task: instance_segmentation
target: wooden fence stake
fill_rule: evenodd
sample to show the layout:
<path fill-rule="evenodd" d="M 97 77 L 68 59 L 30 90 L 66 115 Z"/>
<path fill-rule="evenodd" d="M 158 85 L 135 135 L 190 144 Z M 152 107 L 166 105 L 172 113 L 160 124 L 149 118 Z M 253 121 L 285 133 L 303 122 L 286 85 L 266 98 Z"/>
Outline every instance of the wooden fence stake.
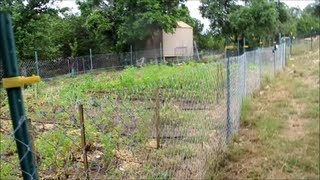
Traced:
<path fill-rule="evenodd" d="M 36 166 L 39 166 L 39 159 L 38 159 L 39 157 L 35 148 L 34 137 L 34 133 L 32 128 L 31 119 L 28 119 L 28 127 L 31 140 L 31 145 L 33 150 Z"/>
<path fill-rule="evenodd" d="M 157 88 L 156 91 L 155 113 L 155 117 L 156 123 L 155 121 L 156 137 L 156 148 L 159 149 L 160 147 L 160 96 L 159 98 L 160 94 L 160 88 Z"/>
<path fill-rule="evenodd" d="M 89 179 L 88 163 L 87 156 L 86 145 L 85 130 L 84 119 L 83 106 L 81 103 L 78 107 L 79 112 L 79 116 L 81 128 L 81 140 L 82 152 L 84 163 L 84 167 L 86 175 L 86 179 Z"/>

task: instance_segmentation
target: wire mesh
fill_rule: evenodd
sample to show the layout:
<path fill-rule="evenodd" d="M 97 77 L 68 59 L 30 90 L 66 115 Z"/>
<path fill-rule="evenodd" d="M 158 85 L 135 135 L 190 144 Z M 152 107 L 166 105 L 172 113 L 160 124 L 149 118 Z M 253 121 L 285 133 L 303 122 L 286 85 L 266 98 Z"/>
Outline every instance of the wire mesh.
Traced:
<path fill-rule="evenodd" d="M 144 66 L 148 64 L 157 64 L 163 62 L 164 58 L 159 49 L 153 49 L 149 50 L 145 50 L 129 52 L 117 53 L 102 54 L 98 54 L 75 57 L 70 57 L 55 59 L 48 59 L 44 60 L 39 57 L 38 60 L 38 65 L 39 75 L 44 79 L 51 79 L 58 76 L 67 75 L 76 76 L 74 75 L 90 72 L 94 70 L 107 69 L 122 69 L 128 66 Z M 22 76 L 27 76 L 36 75 L 37 71 L 36 60 L 19 60 L 19 69 Z M 198 54 L 201 58 L 201 61 L 206 62 L 216 60 L 220 58 L 223 52 L 219 51 L 203 51 Z M 192 60 L 197 59 L 196 53 L 194 56 L 189 56 L 183 55 L 175 57 L 166 57 L 166 61 L 170 63 L 181 63 Z M 3 77 L 3 70 L 2 63 L 0 63 L 0 82 Z"/>
<path fill-rule="evenodd" d="M 226 147 L 227 129 L 227 108 L 229 107 L 231 131 L 233 135 L 237 133 L 240 125 L 241 106 L 245 97 L 250 95 L 261 86 L 263 77 L 272 76 L 283 68 L 285 45 L 280 45 L 274 55 L 271 48 L 259 49 L 229 58 L 231 68 L 227 71 L 227 59 L 198 62 L 192 62 L 168 66 L 164 65 L 152 65 L 141 68 L 133 67 L 125 69 L 124 72 L 112 72 L 112 78 L 119 78 L 117 82 L 107 84 L 108 79 L 104 73 L 100 76 L 106 79 L 96 82 L 100 75 L 89 74 L 71 78 L 64 82 L 43 83 L 39 85 L 40 91 L 36 99 L 34 95 L 34 86 L 25 91 L 26 110 L 29 120 L 21 117 L 21 123 L 27 123 L 33 143 L 26 145 L 34 150 L 40 179 L 150 179 L 203 179 L 208 168 L 208 162 L 220 156 Z M 8 179 L 21 178 L 21 174 L 18 157 L 16 151 L 9 113 L 8 105 L 4 102 L 1 106 L 1 125 L 0 176 Z M 77 72 L 84 72 L 91 67 L 89 56 L 79 58 L 69 59 L 56 67 L 41 66 L 48 73 L 70 73 L 70 67 L 77 68 Z M 111 66 L 118 66 L 116 57 L 109 55 L 94 55 L 93 68 Z M 84 129 L 81 124 L 80 113 L 78 108 L 79 104 L 83 105 Z M 226 86 L 227 73 L 230 72 L 230 87 Z M 230 104 L 227 103 L 228 87 L 230 91 Z M 86 142 L 84 146 L 82 133 L 85 132 Z M 0 97 L 6 98 L 2 89 Z M 132 57 L 131 53 L 125 57 Z M 60 65 L 65 68 L 59 69 Z"/>

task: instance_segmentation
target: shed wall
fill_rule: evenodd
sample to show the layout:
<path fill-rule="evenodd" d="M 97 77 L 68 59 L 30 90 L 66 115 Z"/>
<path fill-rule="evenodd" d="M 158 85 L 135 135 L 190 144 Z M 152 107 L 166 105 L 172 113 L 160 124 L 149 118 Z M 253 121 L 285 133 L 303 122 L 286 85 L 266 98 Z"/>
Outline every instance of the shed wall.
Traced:
<path fill-rule="evenodd" d="M 191 28 L 181 28 L 179 26 L 173 34 L 169 33 L 165 33 L 163 30 L 163 51 L 164 57 L 168 57 L 185 56 L 193 56 L 193 29 Z"/>

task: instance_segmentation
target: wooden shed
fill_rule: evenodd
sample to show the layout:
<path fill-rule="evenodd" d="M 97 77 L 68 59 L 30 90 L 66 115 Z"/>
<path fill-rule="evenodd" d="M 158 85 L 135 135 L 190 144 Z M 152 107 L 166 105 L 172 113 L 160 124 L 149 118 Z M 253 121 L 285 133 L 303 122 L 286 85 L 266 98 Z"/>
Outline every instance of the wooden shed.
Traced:
<path fill-rule="evenodd" d="M 172 58 L 184 56 L 184 57 L 188 57 L 193 56 L 193 49 L 194 51 L 193 42 L 193 28 L 189 25 L 184 22 L 178 20 L 177 25 L 177 26 L 174 32 L 172 33 L 167 33 L 163 30 L 159 30 L 159 31 L 153 33 L 152 37 L 148 39 L 145 41 L 144 50 L 154 50 L 158 55 L 156 56 L 162 56 L 165 58 Z M 146 54 L 145 58 L 152 58 L 155 56 L 151 57 L 150 56 Z M 159 49 L 163 50 L 161 55 Z"/>
<path fill-rule="evenodd" d="M 170 34 L 171 33 L 166 33 L 162 30 L 163 36 L 162 35 L 163 48 L 163 53 L 164 57 L 168 57 L 187 56 L 193 56 L 193 28 L 184 22 L 180 21 L 179 21 L 174 33 Z"/>

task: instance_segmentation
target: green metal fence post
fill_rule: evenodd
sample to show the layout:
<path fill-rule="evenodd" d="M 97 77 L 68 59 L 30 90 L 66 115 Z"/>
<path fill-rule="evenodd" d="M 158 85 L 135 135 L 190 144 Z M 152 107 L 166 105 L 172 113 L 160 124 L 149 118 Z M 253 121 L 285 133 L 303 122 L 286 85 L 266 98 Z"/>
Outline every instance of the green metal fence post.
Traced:
<path fill-rule="evenodd" d="M 131 44 L 130 47 L 130 60 L 131 64 L 129 65 L 133 66 L 133 49 Z"/>
<path fill-rule="evenodd" d="M 36 48 L 35 53 L 35 57 L 36 71 L 36 72 L 39 77 L 40 72 L 39 67 L 38 55 L 38 51 Z M 35 88 L 35 96 L 37 99 L 38 91 L 38 85 L 36 85 Z"/>
<path fill-rule="evenodd" d="M 162 43 L 160 41 L 160 63 L 162 63 Z"/>
<path fill-rule="evenodd" d="M 39 72 L 39 65 L 38 56 L 38 52 L 36 48 L 35 53 L 35 58 L 36 68 L 36 72 L 39 77 L 40 70 Z"/>
<path fill-rule="evenodd" d="M 13 126 L 14 130 L 14 135 L 16 142 L 23 179 L 38 179 L 37 169 L 36 166 L 32 148 L 32 144 L 31 142 L 27 124 L 28 122 L 25 113 L 23 100 L 21 88 L 11 88 L 7 89 L 7 93 L 9 102 L 10 112 L 12 119 Z M 0 15 L 0 44 L 1 42 L 0 51 L 0 59 L 2 60 L 4 69 L 4 78 L 15 77 L 19 76 L 19 72 L 17 63 L 16 52 L 12 27 L 11 18 L 10 14 L 1 12 Z"/>
<path fill-rule="evenodd" d="M 90 68 L 91 72 L 93 70 L 93 66 L 92 55 L 92 51 L 90 47 L 89 51 L 90 55 Z"/>

